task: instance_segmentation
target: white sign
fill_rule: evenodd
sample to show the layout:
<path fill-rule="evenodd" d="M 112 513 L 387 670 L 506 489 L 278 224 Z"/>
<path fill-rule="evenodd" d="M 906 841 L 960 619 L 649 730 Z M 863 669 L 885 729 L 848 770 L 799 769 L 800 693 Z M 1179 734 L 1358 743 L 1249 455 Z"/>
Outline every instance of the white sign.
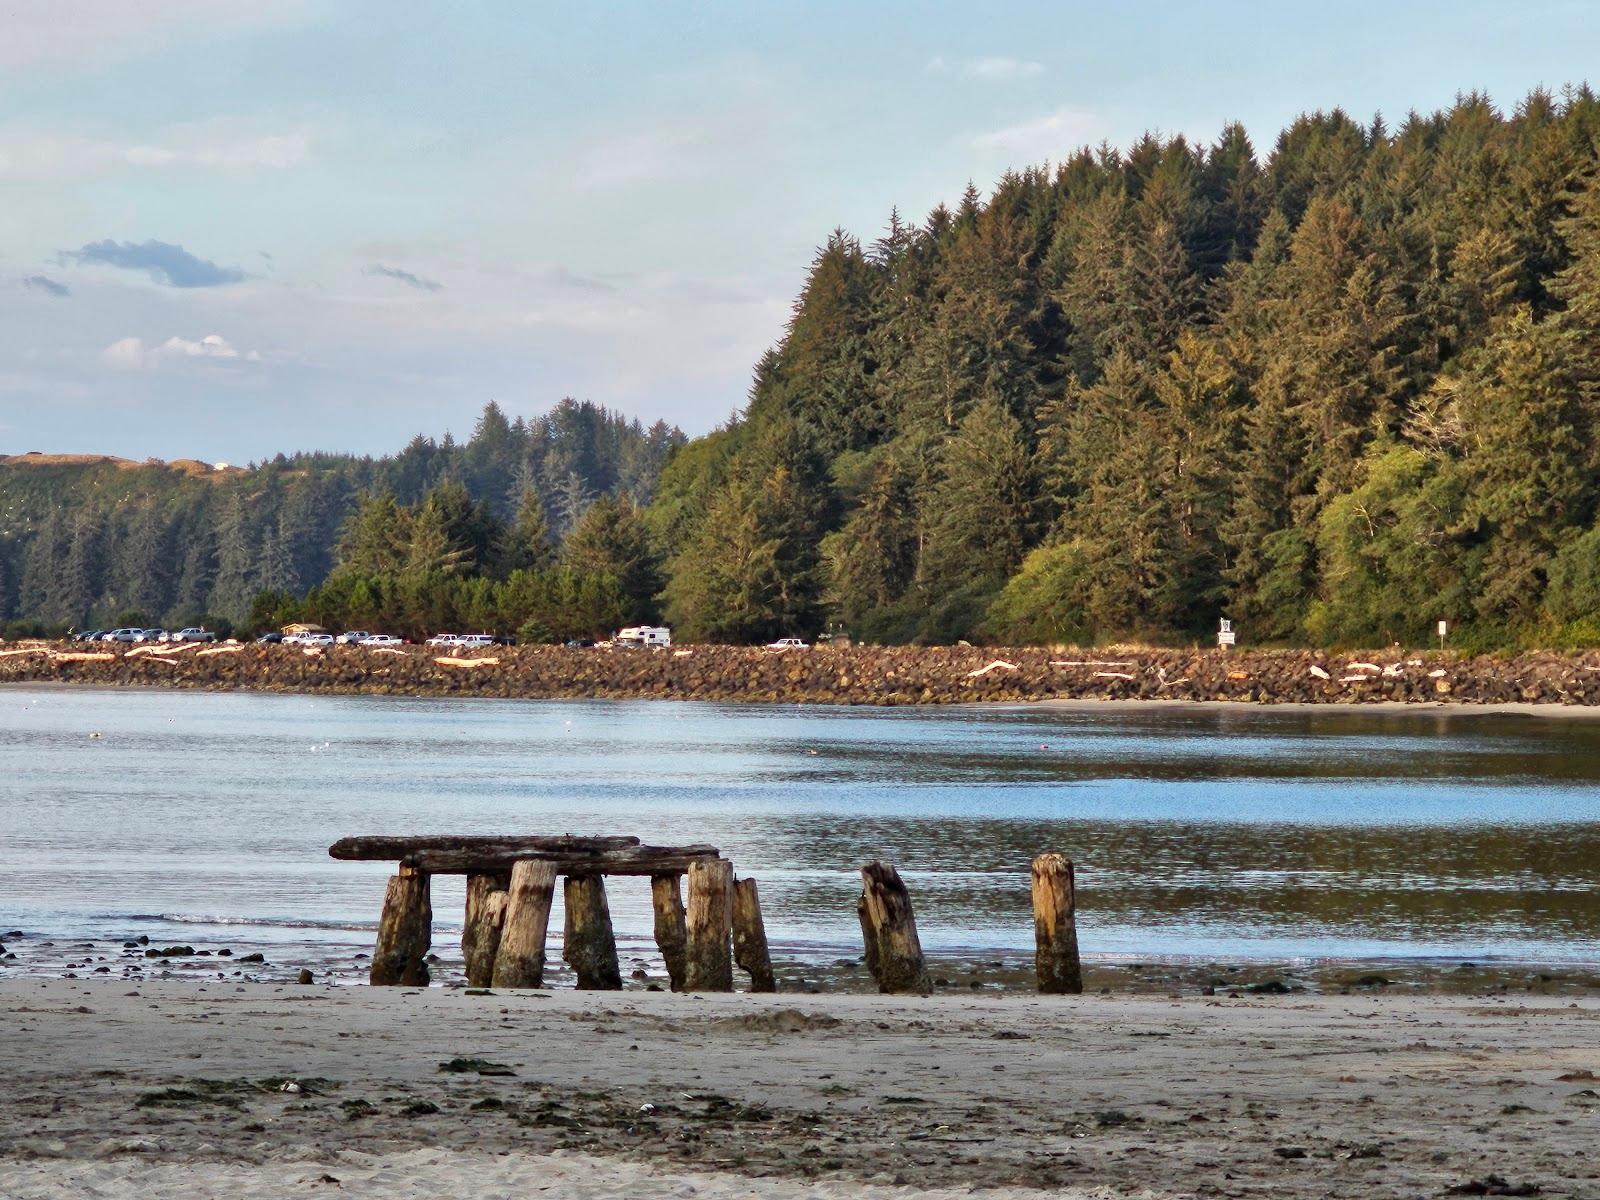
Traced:
<path fill-rule="evenodd" d="M 1439 638 L 1444 638 L 1448 632 L 1448 620 L 1439 620 L 1437 623 L 1437 630 Z"/>
<path fill-rule="evenodd" d="M 1236 644 L 1236 635 L 1232 628 L 1231 620 L 1221 618 L 1217 638 L 1219 647 L 1226 647 Z"/>

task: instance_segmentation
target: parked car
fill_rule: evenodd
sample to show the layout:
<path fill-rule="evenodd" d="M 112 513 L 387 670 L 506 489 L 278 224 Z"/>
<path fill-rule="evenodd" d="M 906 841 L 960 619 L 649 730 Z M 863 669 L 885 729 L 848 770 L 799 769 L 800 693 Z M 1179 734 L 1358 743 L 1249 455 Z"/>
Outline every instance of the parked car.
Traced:
<path fill-rule="evenodd" d="M 449 633 L 439 633 L 428 638 L 425 644 L 429 646 L 444 647 L 457 645 L 460 635 Z"/>
<path fill-rule="evenodd" d="M 127 627 L 113 630 L 106 634 L 102 640 L 124 643 L 132 643 L 139 640 L 143 634 L 143 630 L 137 628 Z"/>
<path fill-rule="evenodd" d="M 216 641 L 216 635 L 212 632 L 208 631 L 201 627 L 187 627 L 168 635 L 168 640 L 175 643 L 208 643 Z"/>
<path fill-rule="evenodd" d="M 348 645 L 359 644 L 372 635 L 367 631 L 344 631 L 333 640 L 338 644 L 344 644 Z"/>
<path fill-rule="evenodd" d="M 581 638 L 570 639 L 564 644 L 569 648 L 589 648 L 594 647 L 595 643 L 593 639 Z"/>
<path fill-rule="evenodd" d="M 271 631 L 261 635 L 255 639 L 257 644 L 279 644 L 285 642 L 285 636 L 279 632 Z"/>
<path fill-rule="evenodd" d="M 326 633 L 308 633 L 299 635 L 299 639 L 295 644 L 305 647 L 326 647 L 334 645 L 334 636 Z"/>
<path fill-rule="evenodd" d="M 495 636 L 487 633 L 458 635 L 453 644 L 458 647 L 466 649 L 478 649 L 490 647 L 498 643 Z"/>
<path fill-rule="evenodd" d="M 767 644 L 766 648 L 777 650 L 802 649 L 809 648 L 808 643 L 798 638 L 791 637 L 787 638 L 781 638 L 771 643 Z"/>
<path fill-rule="evenodd" d="M 381 634 L 369 634 L 362 638 L 360 644 L 369 647 L 397 647 L 405 644 L 404 639 L 393 635 Z"/>
<path fill-rule="evenodd" d="M 70 635 L 71 640 L 78 642 L 91 642 L 95 640 L 99 637 L 99 631 L 80 631 Z"/>
<path fill-rule="evenodd" d="M 625 628 L 619 631 L 614 641 L 614 645 L 626 647 L 671 647 L 671 630 L 666 627 L 656 627 L 640 626 Z"/>

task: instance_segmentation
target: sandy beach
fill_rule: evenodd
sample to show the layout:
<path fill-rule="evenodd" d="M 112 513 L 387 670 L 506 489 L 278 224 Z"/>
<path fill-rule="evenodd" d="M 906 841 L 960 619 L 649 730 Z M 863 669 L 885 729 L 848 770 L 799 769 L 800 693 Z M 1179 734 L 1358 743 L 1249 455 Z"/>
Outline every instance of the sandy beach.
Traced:
<path fill-rule="evenodd" d="M 933 997 L 521 993 L 72 980 L 15 980 L 1 983 L 0 1196 L 92 1196 L 475 1195 L 782 1197 L 961 1195 L 1354 1197 L 1465 1194 L 1600 1195 L 1600 996 L 1484 995 Z"/>

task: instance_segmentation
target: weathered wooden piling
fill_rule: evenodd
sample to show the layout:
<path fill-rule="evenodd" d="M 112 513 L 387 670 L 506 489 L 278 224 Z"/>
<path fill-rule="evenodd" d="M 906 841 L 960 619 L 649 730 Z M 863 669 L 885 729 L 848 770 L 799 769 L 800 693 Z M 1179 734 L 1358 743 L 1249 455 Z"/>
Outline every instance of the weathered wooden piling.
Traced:
<path fill-rule="evenodd" d="M 467 984 L 472 987 L 488 987 L 492 978 L 497 951 L 501 940 L 509 877 L 499 873 L 480 873 L 467 876 L 465 914 L 462 936 L 462 944 Z"/>
<path fill-rule="evenodd" d="M 620 990 L 622 984 L 615 940 L 603 878 L 597 874 L 567 875 L 564 884 L 565 916 L 563 958 L 576 972 L 578 990 Z"/>
<path fill-rule="evenodd" d="M 652 875 L 652 899 L 655 939 L 666 965 L 671 991 L 678 992 L 684 991 L 687 932 L 685 909 L 681 892 L 680 875 L 674 872 Z"/>
<path fill-rule="evenodd" d="M 369 982 L 376 986 L 426 986 L 430 979 L 426 958 L 431 946 L 432 916 L 429 875 L 403 866 L 388 882 L 375 946 L 369 972 Z"/>
<path fill-rule="evenodd" d="M 880 992 L 887 994 L 903 993 L 931 995 L 932 983 L 926 968 L 908 891 L 893 865 L 873 861 L 863 867 L 863 926 L 870 965 L 875 943 L 877 963 L 876 976 Z"/>
<path fill-rule="evenodd" d="M 524 860 L 516 863 L 511 872 L 499 945 L 489 985 L 498 988 L 542 988 L 546 941 L 556 875 L 552 864 L 544 861 Z"/>
<path fill-rule="evenodd" d="M 864 890 L 857 900 L 856 909 L 863 937 L 864 957 L 865 964 L 874 982 L 879 982 L 879 969 L 877 937 L 868 914 L 866 895 Z"/>
<path fill-rule="evenodd" d="M 750 975 L 752 993 L 771 993 L 777 991 L 759 901 L 757 882 L 752 877 L 734 881 L 732 896 L 732 922 L 733 954 L 735 964 Z"/>
<path fill-rule="evenodd" d="M 1080 994 L 1083 989 L 1075 922 L 1075 880 L 1073 863 L 1057 852 L 1038 855 L 1032 862 L 1032 895 L 1036 940 L 1036 975 L 1039 992 L 1049 994 Z"/>
<path fill-rule="evenodd" d="M 688 896 L 686 916 L 686 960 L 684 990 L 690 992 L 726 992 L 732 990 L 732 958 L 731 954 L 733 870 L 730 861 L 719 859 L 705 859 L 692 862 L 688 868 Z"/>

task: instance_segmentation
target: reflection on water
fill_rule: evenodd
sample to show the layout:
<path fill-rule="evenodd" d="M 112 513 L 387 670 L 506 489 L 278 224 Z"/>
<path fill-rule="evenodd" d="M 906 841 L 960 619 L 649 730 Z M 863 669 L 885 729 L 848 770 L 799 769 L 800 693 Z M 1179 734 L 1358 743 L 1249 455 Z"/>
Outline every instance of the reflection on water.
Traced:
<path fill-rule="evenodd" d="M 760 882 L 772 940 L 824 954 L 854 949 L 856 868 L 873 856 L 895 860 L 912 887 L 924 941 L 933 948 L 1025 949 L 1031 941 L 1026 864 L 1041 849 L 1063 850 L 1078 861 L 1084 949 L 1109 954 L 1243 958 L 1490 956 L 1549 961 L 1600 961 L 1600 723 L 1510 717 L 1224 710 L 848 709 L 633 702 L 464 701 L 14 688 L 0 693 L 0 820 L 9 853 L 0 924 L 77 935 L 199 936 L 175 918 L 230 921 L 234 943 L 365 943 L 382 891 L 383 865 L 333 863 L 324 852 L 336 837 L 359 832 L 629 832 L 655 842 L 711 841 Z M 647 885 L 618 879 L 611 900 L 625 944 L 649 937 Z M 459 901 L 459 881 L 439 881 L 435 903 L 443 924 Z"/>

